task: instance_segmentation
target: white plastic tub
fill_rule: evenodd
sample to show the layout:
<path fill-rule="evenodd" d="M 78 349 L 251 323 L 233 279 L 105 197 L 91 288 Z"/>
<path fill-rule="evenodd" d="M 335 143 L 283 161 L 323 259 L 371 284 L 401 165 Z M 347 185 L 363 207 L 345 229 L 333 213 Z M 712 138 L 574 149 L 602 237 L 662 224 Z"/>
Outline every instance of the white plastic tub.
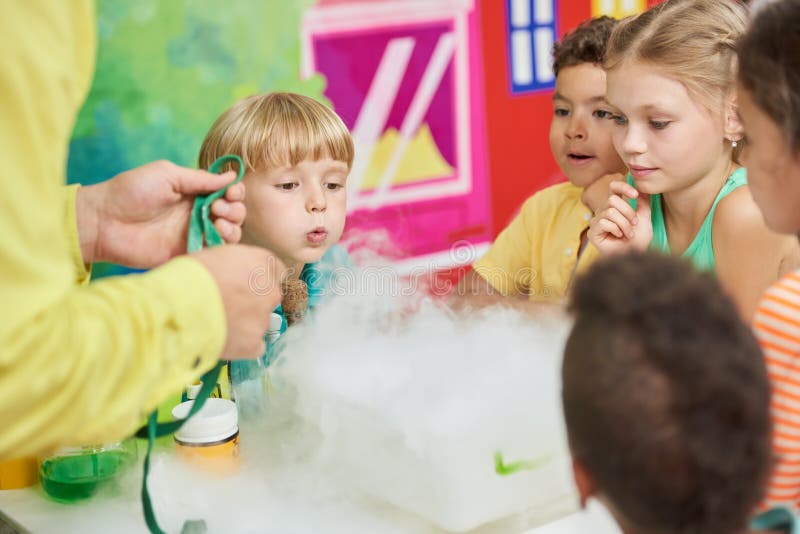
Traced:
<path fill-rule="evenodd" d="M 296 412 L 320 429 L 324 437 L 321 455 L 323 461 L 342 470 L 344 480 L 373 497 L 412 512 L 449 531 L 462 532 L 523 512 L 528 516 L 549 518 L 575 497 L 560 401 L 560 362 L 567 326 L 566 319 L 550 317 L 536 321 L 509 310 L 496 310 L 479 317 L 457 320 L 433 308 L 425 309 L 393 333 L 381 333 L 367 324 L 357 331 L 340 323 L 348 320 L 346 311 L 323 310 L 313 323 L 290 334 L 275 373 L 296 388 Z M 507 464 L 521 460 L 534 460 L 540 467 L 501 477 L 495 470 L 495 455 L 499 450 Z"/>

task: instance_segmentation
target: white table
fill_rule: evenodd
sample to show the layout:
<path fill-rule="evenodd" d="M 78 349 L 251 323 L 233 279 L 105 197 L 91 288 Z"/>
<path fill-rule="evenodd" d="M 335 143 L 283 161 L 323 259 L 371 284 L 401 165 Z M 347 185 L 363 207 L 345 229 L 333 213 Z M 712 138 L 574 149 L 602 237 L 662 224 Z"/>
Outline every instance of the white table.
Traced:
<path fill-rule="evenodd" d="M 0 510 L 31 532 L 38 534 L 60 533 L 69 534 L 81 534 L 112 531 L 116 534 L 147 534 L 139 501 L 132 495 L 112 497 L 101 496 L 80 504 L 64 505 L 46 499 L 38 487 L 28 489 L 0 491 Z M 529 530 L 523 534 L 620 534 L 621 532 L 601 505 L 593 503 L 584 511 L 578 512 L 548 524 Z M 420 525 L 399 513 L 395 518 L 392 511 L 373 509 L 365 512 L 363 520 L 359 526 L 376 534 L 387 532 L 381 523 L 391 524 L 391 532 L 433 533 L 439 532 L 431 527 Z M 354 528 L 353 519 L 344 512 L 341 517 L 342 525 L 328 524 L 324 532 L 349 532 Z M 262 529 L 261 532 L 290 532 L 284 527 L 292 521 L 283 520 L 283 526 L 273 529 Z M 319 532 L 304 529 L 303 522 L 298 520 L 297 529 L 291 529 L 291 532 Z M 338 514 L 329 509 L 329 516 L 334 519 Z M 288 509 L 288 513 L 299 513 L 299 510 Z M 226 532 L 235 533 L 240 531 L 232 528 Z M 168 528 L 166 523 L 162 522 L 162 527 Z M 209 527 L 209 533 L 217 531 Z"/>

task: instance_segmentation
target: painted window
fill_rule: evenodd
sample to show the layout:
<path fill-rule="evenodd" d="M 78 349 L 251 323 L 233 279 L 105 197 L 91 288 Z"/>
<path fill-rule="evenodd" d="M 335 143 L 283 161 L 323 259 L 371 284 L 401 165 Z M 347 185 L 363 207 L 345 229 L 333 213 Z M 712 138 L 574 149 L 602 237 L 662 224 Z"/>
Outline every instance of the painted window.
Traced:
<path fill-rule="evenodd" d="M 552 89 L 555 84 L 555 77 L 553 73 L 551 53 L 556 33 L 556 5 L 554 0 L 507 0 L 507 18 L 510 73 L 512 93 L 516 94 L 545 89 Z"/>

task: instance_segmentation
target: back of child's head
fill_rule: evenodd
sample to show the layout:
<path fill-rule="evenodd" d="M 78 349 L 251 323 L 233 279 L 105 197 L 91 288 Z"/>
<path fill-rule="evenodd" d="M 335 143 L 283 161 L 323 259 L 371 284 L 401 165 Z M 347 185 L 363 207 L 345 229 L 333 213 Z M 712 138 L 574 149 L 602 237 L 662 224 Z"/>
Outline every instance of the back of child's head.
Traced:
<path fill-rule="evenodd" d="M 326 157 L 352 165 L 354 150 L 352 138 L 345 124 L 331 109 L 310 97 L 292 93 L 277 92 L 247 97 L 237 102 L 220 116 L 211 127 L 202 144 L 198 160 L 199 168 L 207 168 L 219 157 L 226 154 L 240 155 L 248 171 L 285 166 L 294 166 L 307 159 L 315 161 Z"/>
<path fill-rule="evenodd" d="M 734 88 L 736 65 L 735 42 L 745 31 L 747 20 L 747 9 L 736 0 L 667 0 L 641 14 L 621 21 L 614 30 L 610 38 L 604 66 L 609 71 L 622 63 L 631 60 L 653 66 L 662 74 L 682 82 L 693 99 L 708 109 L 718 113 L 722 112 L 725 100 Z"/>
<path fill-rule="evenodd" d="M 557 77 L 562 68 L 588 63 L 601 66 L 605 55 L 608 41 L 613 29 L 618 21 L 608 16 L 601 16 L 581 22 L 576 29 L 564 35 L 562 39 L 553 46 L 553 72 Z"/>
<path fill-rule="evenodd" d="M 576 282 L 569 306 L 576 319 L 566 346 L 563 367 L 563 402 L 571 454 L 592 478 L 595 488 L 633 533 L 733 533 L 746 526 L 747 518 L 760 499 L 770 466 L 769 384 L 760 347 L 748 327 L 741 322 L 734 305 L 711 275 L 699 273 L 683 260 L 653 253 L 615 256 L 601 260 Z"/>
<path fill-rule="evenodd" d="M 740 68 L 739 73 L 739 80 L 752 96 L 753 100 L 781 129 L 789 147 L 800 150 L 800 1 L 767 1 L 755 4 L 751 26 L 738 43 Z"/>

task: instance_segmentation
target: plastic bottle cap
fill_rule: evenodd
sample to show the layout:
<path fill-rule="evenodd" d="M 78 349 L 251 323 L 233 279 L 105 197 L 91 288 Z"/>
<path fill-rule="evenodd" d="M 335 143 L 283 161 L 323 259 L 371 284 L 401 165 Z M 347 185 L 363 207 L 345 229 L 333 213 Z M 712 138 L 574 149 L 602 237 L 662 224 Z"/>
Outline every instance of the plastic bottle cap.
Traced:
<path fill-rule="evenodd" d="M 271 314 L 268 331 L 280 331 L 281 327 L 283 323 L 283 319 L 281 315 L 274 312 Z"/>
<path fill-rule="evenodd" d="M 211 443 L 224 440 L 238 432 L 238 416 L 235 402 L 226 399 L 208 398 L 200 410 L 176 432 L 175 439 L 185 443 Z M 172 409 L 172 414 L 175 419 L 185 418 L 194 402 L 193 400 L 179 404 Z"/>

